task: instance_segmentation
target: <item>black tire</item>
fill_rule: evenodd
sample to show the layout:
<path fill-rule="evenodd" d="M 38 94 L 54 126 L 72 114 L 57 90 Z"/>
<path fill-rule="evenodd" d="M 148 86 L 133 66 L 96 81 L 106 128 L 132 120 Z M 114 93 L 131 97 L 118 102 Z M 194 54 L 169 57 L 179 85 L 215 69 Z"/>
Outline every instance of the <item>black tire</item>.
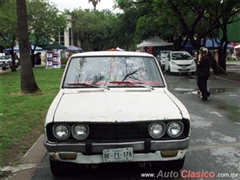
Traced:
<path fill-rule="evenodd" d="M 49 157 L 50 167 L 51 171 L 53 175 L 57 176 L 68 175 L 72 173 L 74 169 L 75 164 L 73 163 L 65 162 L 55 161 L 50 158 Z"/>

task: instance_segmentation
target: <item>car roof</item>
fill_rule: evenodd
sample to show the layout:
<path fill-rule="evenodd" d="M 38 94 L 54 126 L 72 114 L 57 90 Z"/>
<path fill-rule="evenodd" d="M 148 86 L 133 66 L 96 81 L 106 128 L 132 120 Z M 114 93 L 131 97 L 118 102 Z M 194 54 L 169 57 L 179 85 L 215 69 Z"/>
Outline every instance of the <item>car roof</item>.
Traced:
<path fill-rule="evenodd" d="M 142 56 L 147 57 L 154 57 L 153 55 L 148 53 L 142 52 L 125 51 L 92 51 L 88 52 L 85 52 L 73 54 L 71 57 L 87 56 L 91 57 L 89 56 L 137 56 L 144 57 Z"/>

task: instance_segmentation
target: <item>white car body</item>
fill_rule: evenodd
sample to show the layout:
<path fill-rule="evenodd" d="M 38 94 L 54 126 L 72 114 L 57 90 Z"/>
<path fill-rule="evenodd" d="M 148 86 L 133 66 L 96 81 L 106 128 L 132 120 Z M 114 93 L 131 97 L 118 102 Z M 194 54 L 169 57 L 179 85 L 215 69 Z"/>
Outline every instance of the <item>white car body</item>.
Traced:
<path fill-rule="evenodd" d="M 180 165 L 176 169 L 182 168 L 184 159 L 190 140 L 190 117 L 188 112 L 184 105 L 174 96 L 169 92 L 157 61 L 152 55 L 146 53 L 126 52 L 88 52 L 71 55 L 65 70 L 59 92 L 53 101 L 46 116 L 45 127 L 46 140 L 44 144 L 50 155 L 50 165 L 53 174 L 58 175 L 62 174 L 66 169 L 65 163 L 91 164 L 95 164 L 117 162 L 155 162 L 180 161 Z M 127 83 L 129 81 L 117 81 L 117 86 L 110 84 L 106 86 L 106 83 L 98 87 L 94 84 L 85 87 L 86 84 L 77 82 L 71 83 L 66 83 L 69 79 L 67 73 L 79 73 L 80 70 L 72 71 L 70 63 L 77 58 L 80 60 L 95 57 L 102 57 L 104 56 L 109 57 L 110 61 L 113 56 L 114 61 L 118 57 L 136 57 L 151 60 L 162 79 L 161 85 L 137 84 L 132 85 Z M 110 158 L 106 160 L 103 154 L 109 151 L 127 151 L 130 147 L 133 151 L 133 156 L 129 159 L 120 159 Z M 73 138 L 75 124 L 87 125 L 88 131 L 86 139 L 77 140 Z M 152 138 L 149 134 L 149 128 L 155 123 L 160 123 L 164 130 L 164 138 Z M 179 137 L 173 138 L 169 137 L 166 131 L 170 129 L 170 125 L 173 121 L 178 123 L 183 129 Z M 66 126 L 72 134 L 66 140 L 57 139 L 54 132 L 57 132 L 58 124 L 62 129 L 62 125 Z M 132 132 L 141 128 L 146 136 L 139 138 L 130 137 L 137 135 Z M 120 139 L 107 139 L 110 135 L 120 137 Z M 158 131 L 158 124 L 154 128 L 154 133 Z M 66 131 L 59 130 L 60 137 Z M 98 129 L 111 127 L 109 128 L 102 131 Z M 130 129 L 125 131 L 129 124 Z M 79 76 L 85 76 L 81 72 Z M 138 129 L 133 128 L 139 125 Z M 113 126 L 113 132 L 107 132 L 112 130 Z M 99 130 L 99 134 L 91 135 L 97 133 Z M 145 83 L 150 81 L 142 81 Z M 122 133 L 116 135 L 117 132 Z M 136 69 L 135 64 L 133 69 Z"/>
<path fill-rule="evenodd" d="M 5 57 L 7 56 L 0 56 L 0 68 L 3 70 L 10 69 L 9 63 L 8 60 L 9 62 L 8 58 Z"/>
<path fill-rule="evenodd" d="M 168 56 L 168 58 L 165 62 L 165 71 L 168 73 L 195 73 L 196 71 L 196 64 L 193 57 L 187 52 L 185 51 L 171 51 Z M 174 58 L 178 56 L 174 56 L 177 55 L 175 54 L 180 55 L 180 58 Z M 183 57 L 185 56 L 186 58 Z"/>

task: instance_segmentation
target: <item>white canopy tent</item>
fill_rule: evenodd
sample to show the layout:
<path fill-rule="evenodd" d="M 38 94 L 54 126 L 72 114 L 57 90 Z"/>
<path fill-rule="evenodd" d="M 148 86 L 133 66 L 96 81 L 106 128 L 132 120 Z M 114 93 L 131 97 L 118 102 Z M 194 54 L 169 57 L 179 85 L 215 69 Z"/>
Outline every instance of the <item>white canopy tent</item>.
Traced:
<path fill-rule="evenodd" d="M 157 37 L 155 37 L 145 40 L 141 43 L 137 45 L 138 48 L 142 47 L 155 46 L 172 46 L 173 44 L 174 43 L 169 43 L 163 40 L 156 36 Z"/>
<path fill-rule="evenodd" d="M 240 44 L 236 46 L 235 45 L 234 49 L 240 49 Z"/>

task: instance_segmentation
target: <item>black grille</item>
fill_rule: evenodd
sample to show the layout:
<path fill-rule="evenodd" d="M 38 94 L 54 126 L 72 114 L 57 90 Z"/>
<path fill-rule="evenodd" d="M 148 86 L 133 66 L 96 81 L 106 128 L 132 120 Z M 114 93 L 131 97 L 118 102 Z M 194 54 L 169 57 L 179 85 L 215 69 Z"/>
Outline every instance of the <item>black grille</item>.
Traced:
<path fill-rule="evenodd" d="M 178 66 L 187 67 L 191 65 L 192 64 L 184 64 L 186 65 L 177 64 Z"/>
<path fill-rule="evenodd" d="M 134 122 L 128 123 L 124 122 L 116 123 L 84 123 L 89 126 L 90 132 L 88 138 L 82 141 L 97 142 L 101 142 L 132 141 L 148 140 L 152 139 L 148 132 L 148 126 L 153 122 L 157 122 L 155 121 L 148 121 L 146 122 Z M 181 136 L 180 136 L 174 139 L 180 139 L 185 138 L 188 136 L 189 130 L 189 121 L 187 120 L 183 120 L 181 121 L 184 125 L 184 130 Z M 54 124 L 55 123 L 51 123 L 47 125 L 47 135 L 49 140 L 53 142 L 57 142 L 60 140 L 57 140 L 54 136 L 52 132 L 52 128 Z M 169 137 L 166 132 L 160 139 L 164 140 L 173 139 L 175 138 Z M 75 142 L 80 141 L 75 139 L 71 136 L 66 140 L 63 141 L 70 142 Z M 166 124 L 170 121 L 160 121 Z M 75 123 L 65 123 L 71 126 Z"/>
<path fill-rule="evenodd" d="M 122 140 L 137 139 L 150 138 L 149 134 L 148 133 L 148 127 L 149 123 L 140 123 L 142 124 L 136 123 L 127 124 L 117 123 L 112 123 L 110 124 L 89 124 L 90 132 L 88 139 L 97 140 Z"/>

